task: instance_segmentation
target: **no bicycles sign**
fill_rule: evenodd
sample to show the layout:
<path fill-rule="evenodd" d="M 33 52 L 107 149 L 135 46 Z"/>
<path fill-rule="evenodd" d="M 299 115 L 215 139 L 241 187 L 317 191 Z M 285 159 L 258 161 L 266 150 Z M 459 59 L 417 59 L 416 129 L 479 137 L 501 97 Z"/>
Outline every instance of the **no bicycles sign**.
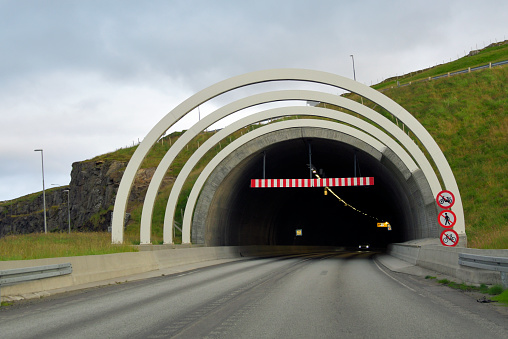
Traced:
<path fill-rule="evenodd" d="M 449 229 L 451 230 L 444 230 L 441 234 L 440 239 L 441 243 L 445 246 L 453 247 L 457 245 L 459 240 L 459 237 L 456 231 Z"/>

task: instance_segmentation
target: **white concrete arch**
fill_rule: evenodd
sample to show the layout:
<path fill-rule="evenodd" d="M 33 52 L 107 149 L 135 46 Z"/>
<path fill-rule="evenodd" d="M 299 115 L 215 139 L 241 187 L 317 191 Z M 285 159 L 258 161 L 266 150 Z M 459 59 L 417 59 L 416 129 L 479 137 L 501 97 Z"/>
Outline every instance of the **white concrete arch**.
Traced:
<path fill-rule="evenodd" d="M 240 99 L 218 109 L 207 116 L 194 125 L 179 138 L 165 155 L 156 169 L 147 191 L 142 213 L 140 235 L 142 244 L 150 244 L 150 238 L 153 209 L 158 190 L 167 171 L 178 154 L 185 146 L 189 142 L 203 130 L 224 117 L 242 109 L 269 102 L 296 100 L 309 100 L 321 102 L 350 110 L 365 117 L 392 134 L 395 139 L 401 142 L 422 169 L 435 196 L 441 189 L 441 185 L 430 163 L 418 146 L 400 128 L 395 128 L 391 121 L 368 107 L 343 97 L 327 93 L 303 90 L 287 90 L 262 93 Z M 171 242 L 172 233 L 165 228 L 165 242 Z M 335 115 L 340 113 L 335 110 L 331 110 Z M 276 116 L 266 118 L 275 118 Z"/>
<path fill-rule="evenodd" d="M 464 220 L 461 197 L 454 177 L 450 167 L 439 147 L 422 125 L 408 112 L 392 100 L 373 89 L 347 78 L 325 72 L 297 69 L 278 69 L 253 72 L 228 79 L 211 86 L 197 93 L 175 108 L 156 124 L 135 151 L 125 171 L 118 190 L 113 213 L 112 230 L 112 243 L 123 243 L 123 229 L 124 217 L 131 188 L 137 171 L 151 148 L 166 131 L 183 116 L 201 104 L 223 93 L 242 87 L 263 82 L 288 80 L 313 82 L 330 85 L 356 93 L 384 108 L 404 123 L 422 143 L 431 156 L 447 188 L 455 194 L 455 200 L 454 210 L 458 221 L 454 228 L 460 233 L 465 233 Z"/>
<path fill-rule="evenodd" d="M 396 141 L 379 129 L 365 121 L 343 112 L 339 112 L 317 107 L 299 106 L 284 107 L 272 109 L 257 113 L 235 122 L 215 134 L 202 145 L 196 151 L 188 160 L 182 169 L 173 185 L 167 204 L 166 212 L 164 220 L 164 243 L 172 243 L 172 228 L 175 210 L 180 193 L 186 180 L 194 167 L 205 154 L 221 140 L 237 130 L 257 122 L 276 117 L 294 115 L 316 116 L 326 118 L 334 119 L 355 126 L 359 130 L 354 136 L 363 140 L 372 136 L 395 153 L 402 161 L 409 172 L 404 174 L 406 178 L 419 169 L 417 165 L 409 155 Z M 354 133 L 349 128 L 349 133 Z M 383 152 L 382 146 L 379 151 Z M 243 138 L 243 140 L 248 140 L 248 138 Z M 275 124 L 279 126 L 280 122 Z"/>

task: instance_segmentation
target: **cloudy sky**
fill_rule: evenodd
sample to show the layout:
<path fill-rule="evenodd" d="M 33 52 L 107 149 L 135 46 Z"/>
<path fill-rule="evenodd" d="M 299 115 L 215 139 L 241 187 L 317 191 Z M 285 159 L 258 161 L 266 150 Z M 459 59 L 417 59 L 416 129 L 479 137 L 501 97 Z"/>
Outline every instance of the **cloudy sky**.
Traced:
<path fill-rule="evenodd" d="M 68 185 L 73 162 L 80 161 L 130 145 L 142 139 L 161 118 L 181 102 L 198 91 L 224 79 L 252 71 L 276 68 L 304 68 L 326 71 L 353 78 L 351 55 L 354 55 L 357 81 L 370 85 L 389 77 L 417 70 L 462 57 L 472 49 L 482 48 L 492 42 L 505 40 L 508 33 L 508 0 L 494 0 L 490 2 L 453 0 L 396 1 L 362 0 L 354 1 L 332 0 L 201 0 L 132 1 L 86 0 L 0 0 L 0 121 L 2 141 L 0 145 L 0 202 L 41 190 L 41 156 L 33 149 L 44 149 L 45 186 Z M 186 128 L 198 119 L 197 114 L 175 126 L 171 131 Z M 200 107 L 201 116 L 211 112 L 214 105 Z"/>

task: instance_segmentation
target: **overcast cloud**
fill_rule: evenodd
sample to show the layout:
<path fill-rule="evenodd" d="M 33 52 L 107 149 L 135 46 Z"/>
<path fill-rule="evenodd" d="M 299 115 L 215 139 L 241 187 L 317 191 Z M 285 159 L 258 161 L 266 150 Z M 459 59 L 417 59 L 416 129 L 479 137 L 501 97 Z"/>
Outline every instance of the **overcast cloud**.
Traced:
<path fill-rule="evenodd" d="M 351 54 L 354 55 L 357 81 L 370 85 L 389 77 L 406 73 L 456 59 L 472 50 L 506 38 L 508 23 L 508 0 L 486 2 L 434 0 L 417 1 L 339 0 L 173 1 L 110 1 L 62 0 L 48 1 L 0 0 L 0 105 L 2 141 L 0 145 L 0 200 L 10 200 L 42 189 L 40 153 L 32 150 L 43 148 L 46 188 L 52 184 L 65 185 L 69 183 L 72 164 L 140 141 L 162 117 L 178 104 L 201 89 L 233 76 L 257 70 L 277 68 L 304 68 L 326 71 L 353 78 Z M 197 116 L 188 118 L 169 131 L 185 128 L 198 120 Z M 201 115 L 209 114 L 214 107 L 210 104 L 201 106 Z"/>

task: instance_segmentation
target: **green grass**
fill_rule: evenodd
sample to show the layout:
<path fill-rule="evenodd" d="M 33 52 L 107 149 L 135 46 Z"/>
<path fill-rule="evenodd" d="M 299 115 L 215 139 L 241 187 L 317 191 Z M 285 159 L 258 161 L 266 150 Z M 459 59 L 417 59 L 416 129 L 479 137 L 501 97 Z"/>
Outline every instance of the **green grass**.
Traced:
<path fill-rule="evenodd" d="M 86 233 L 54 233 L 42 234 L 38 233 L 25 235 L 11 235 L 0 239 L 0 261 L 37 259 L 59 257 L 81 256 L 88 255 L 98 255 L 123 252 L 135 252 L 139 250 L 135 247 L 127 245 L 115 245 L 111 244 L 111 234 L 102 232 L 90 232 Z"/>
<path fill-rule="evenodd" d="M 438 279 L 437 282 L 448 287 L 464 291 L 474 291 L 495 296 L 500 296 L 495 298 L 491 299 L 501 301 L 508 303 L 508 290 L 506 290 L 500 285 L 494 285 L 490 287 L 482 283 L 480 286 L 473 285 L 469 285 L 465 283 L 458 283 L 451 281 L 447 279 Z M 436 277 L 426 276 L 425 279 L 437 279 Z"/>
<path fill-rule="evenodd" d="M 492 301 L 493 300 L 507 304 L 508 304 L 508 289 L 502 292 L 502 293 L 497 295 L 497 296 L 492 297 Z"/>

